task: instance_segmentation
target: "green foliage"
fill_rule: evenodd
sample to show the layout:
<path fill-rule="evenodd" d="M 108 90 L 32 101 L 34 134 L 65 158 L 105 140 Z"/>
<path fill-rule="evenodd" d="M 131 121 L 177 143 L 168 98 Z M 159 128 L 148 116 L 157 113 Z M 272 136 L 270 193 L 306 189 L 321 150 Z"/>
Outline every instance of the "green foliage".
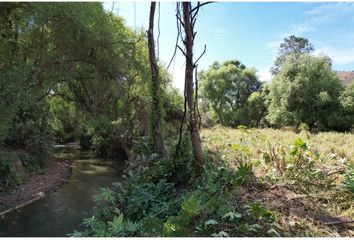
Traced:
<path fill-rule="evenodd" d="M 354 125 L 354 82 L 350 85 L 346 86 L 344 90 L 341 94 L 339 98 L 340 105 L 341 109 L 341 115 L 339 120 L 337 121 L 340 121 L 338 125 L 344 130 L 353 129 Z"/>
<path fill-rule="evenodd" d="M 345 174 L 345 185 L 348 190 L 352 193 L 354 193 L 354 166 L 349 166 L 348 165 L 347 170 Z"/>
<path fill-rule="evenodd" d="M 328 173 L 317 167 L 320 162 L 319 154 L 310 147 L 301 139 L 297 139 L 292 146 L 287 148 L 281 145 L 276 147 L 269 146 L 269 152 L 263 152 L 263 161 L 272 168 L 267 176 L 268 180 L 290 184 L 294 190 L 306 193 L 320 189 L 330 188 L 333 180 L 332 178 L 328 177 Z"/>
<path fill-rule="evenodd" d="M 295 55 L 297 57 L 303 54 L 308 54 L 314 51 L 314 47 L 313 46 L 309 41 L 308 39 L 301 37 L 297 37 L 293 35 L 290 36 L 284 39 L 284 42 L 281 43 L 279 48 L 278 55 L 274 63 L 274 67 L 271 68 L 271 72 L 274 76 L 280 72 L 283 65 L 286 60 L 287 56 L 291 55 Z"/>
<path fill-rule="evenodd" d="M 238 61 L 216 62 L 206 71 L 201 73 L 201 110 L 207 112 L 202 117 L 209 124 L 215 123 L 217 118 L 224 125 L 237 126 L 241 134 L 240 140 L 224 142 L 222 137 L 210 138 L 210 146 L 222 141 L 220 149 L 204 153 L 204 165 L 200 176 L 195 175 L 190 136 L 183 131 L 180 151 L 174 160 L 176 140 L 167 138 L 167 158 L 163 161 L 158 159 L 149 138 L 145 137 L 151 129 L 148 116 L 156 114 L 148 109 L 153 97 L 146 94 L 151 87 L 145 33 L 132 30 L 126 27 L 122 18 L 104 10 L 101 3 L 5 3 L 0 10 L 0 86 L 0 183 L 7 189 L 21 182 L 21 171 L 41 171 L 50 158 L 54 139 L 59 142 L 78 141 L 84 149 L 91 149 L 93 154 L 97 156 L 122 159 L 132 152 L 125 181 L 110 188 L 101 189 L 92 217 L 84 220 L 85 230 L 81 232 L 75 231 L 72 236 L 118 237 L 153 236 L 280 236 L 276 222 L 277 214 L 258 201 L 251 200 L 244 204 L 237 194 L 256 182 L 253 169 L 264 163 L 267 184 L 280 183 L 297 192 L 308 193 L 332 188 L 334 180 L 341 183 L 341 193 L 349 195 L 353 192 L 353 167 L 348 165 L 344 174 L 337 175 L 320 168 L 319 162 L 324 161 L 314 149 L 301 139 L 297 139 L 292 146 L 269 146 L 269 151 L 263 151 L 263 161 L 253 158 L 253 146 L 264 140 L 247 127 L 268 126 L 268 121 L 275 126 L 294 125 L 301 130 L 348 130 L 353 127 L 354 112 L 353 107 L 354 89 L 353 84 L 343 89 L 331 69 L 329 58 L 306 55 L 314 49 L 307 39 L 291 36 L 281 45 L 280 54 L 275 63 L 275 78 L 270 85 L 261 85 L 254 69 L 248 69 Z M 162 113 L 167 124 L 162 124 L 167 129 L 181 119 L 184 100 L 181 94 L 171 86 L 169 73 L 160 65 Z M 166 136 L 176 136 L 176 131 L 170 129 Z"/>
<path fill-rule="evenodd" d="M 26 146 L 26 150 L 29 154 L 33 156 L 34 163 L 32 164 L 37 164 L 41 167 L 43 167 L 47 165 L 50 157 L 52 155 L 53 151 L 53 147 L 51 139 L 47 139 L 49 137 L 38 134 L 39 135 L 35 135 L 31 138 Z"/>
<path fill-rule="evenodd" d="M 200 73 L 201 95 L 204 101 L 206 101 L 217 115 L 221 124 L 226 125 L 233 126 L 241 124 L 249 124 L 250 121 L 247 110 L 247 100 L 252 93 L 260 90 L 261 85 L 256 76 L 255 70 L 247 68 L 237 60 L 233 61 L 228 61 L 221 64 L 217 62 L 211 65 L 207 71 L 203 71 Z"/>
<path fill-rule="evenodd" d="M 86 227 L 91 228 L 94 233 L 92 236 L 95 237 L 114 237 L 118 236 L 125 237 L 132 237 L 139 233 L 140 224 L 136 223 L 133 223 L 129 221 L 124 221 L 124 215 L 117 210 L 117 215 L 113 217 L 112 221 L 105 223 L 99 220 L 94 217 L 85 219 L 84 224 Z M 74 237 L 83 237 L 91 234 L 87 232 L 82 232 L 76 231 L 71 235 Z"/>
<path fill-rule="evenodd" d="M 53 129 L 56 136 L 56 142 L 73 142 L 81 137 L 81 131 L 85 131 L 80 126 L 84 120 L 81 112 L 80 112 L 72 101 L 68 101 L 62 98 L 54 96 L 49 100 L 50 109 L 53 114 L 54 118 L 51 123 Z"/>
<path fill-rule="evenodd" d="M 130 123 L 129 127 L 137 123 L 130 118 L 137 120 L 134 110 L 125 110 L 138 102 L 142 102 L 146 99 L 131 100 L 145 89 L 146 84 L 142 84 L 147 72 L 147 57 L 146 48 L 143 41 L 131 44 L 139 36 L 125 26 L 122 18 L 105 12 L 101 3 L 5 3 L 1 8 L 0 23 L 1 44 L 0 57 L 0 84 L 2 88 L 0 96 L 0 110 L 2 114 L 0 121 L 0 146 L 5 148 L 25 149 L 31 157 L 25 158 L 24 163 L 26 169 L 37 170 L 47 164 L 51 151 L 51 145 L 53 141 L 53 129 L 58 141 L 70 141 L 84 139 L 87 134 L 80 124 L 100 115 L 108 115 L 111 121 L 130 115 L 125 121 Z M 112 145 L 108 146 L 109 156 L 113 152 L 118 152 L 112 146 L 120 145 L 113 141 Z M 130 136 L 137 130 L 133 129 L 126 133 L 124 137 Z"/>
<path fill-rule="evenodd" d="M 331 61 L 326 57 L 316 57 L 309 55 L 301 55 L 299 56 L 289 55 L 286 59 L 280 71 L 275 77 L 270 85 L 270 91 L 269 96 L 270 100 L 269 111 L 267 118 L 272 125 L 293 125 L 297 126 L 302 123 L 306 123 L 310 129 L 326 130 L 339 128 L 337 120 L 339 107 L 338 98 L 342 89 L 340 82 L 331 69 Z"/>
<path fill-rule="evenodd" d="M 147 80 L 149 72 L 146 42 L 143 37 L 143 33 L 135 32 L 126 27 L 122 18 L 104 10 L 101 3 L 6 3 L 1 10 L 1 25 L 0 76 L 1 86 L 4 86 L 0 99 L 0 110 L 4 115 L 0 121 L 0 144 L 6 147 L 26 148 L 27 150 L 40 151 L 44 150 L 43 156 L 38 156 L 40 166 L 48 155 L 45 144 L 51 145 L 53 132 L 58 142 L 79 141 L 85 149 L 93 145 L 93 151 L 99 155 L 117 157 L 121 152 L 121 148 L 130 149 L 135 138 L 140 135 L 146 125 L 143 118 L 149 98 L 145 93 L 148 87 Z M 100 120 L 104 126 L 100 129 Z"/>
<path fill-rule="evenodd" d="M 186 131 L 187 132 L 183 132 L 179 153 L 176 159 L 176 169 L 179 169 L 176 173 L 176 177 L 180 182 L 185 183 L 189 182 L 189 180 L 193 179 L 195 176 L 195 164 L 193 152 L 192 145 L 189 133 Z"/>
<path fill-rule="evenodd" d="M 206 237 L 211 236 L 258 236 L 270 231 L 272 228 L 275 232 L 273 225 L 276 214 L 271 211 L 266 209 L 263 205 L 258 202 L 251 203 L 250 205 L 245 205 L 237 211 L 234 206 L 231 205 L 229 195 L 222 195 L 218 197 L 207 198 L 205 193 L 199 191 L 195 191 L 184 198 L 181 204 L 181 208 L 177 215 L 169 218 L 164 224 L 164 236 L 174 237 L 187 236 L 202 236 Z"/>
<path fill-rule="evenodd" d="M 262 90 L 259 92 L 254 92 L 248 97 L 247 102 L 247 110 L 250 120 L 250 126 L 257 126 L 255 127 L 262 125 L 262 126 L 267 125 L 267 121 L 266 121 L 265 117 L 267 113 L 268 106 L 267 105 L 267 96 L 269 93 L 268 87 L 267 83 L 262 85 Z"/>
<path fill-rule="evenodd" d="M 251 176 L 252 172 L 252 165 L 248 163 L 243 163 L 241 162 L 236 172 L 235 173 L 235 177 L 233 183 L 238 186 L 244 185 L 250 176 Z"/>
<path fill-rule="evenodd" d="M 87 123 L 88 127 L 87 132 L 83 132 L 81 137 L 84 141 L 88 141 L 87 145 L 91 144 L 91 151 L 93 155 L 99 157 L 116 158 L 120 158 L 124 157 L 124 152 L 123 148 L 124 140 L 120 134 L 123 127 L 120 121 L 111 121 L 108 116 L 102 116 L 91 120 Z M 124 158 L 120 160 L 125 160 Z"/>
<path fill-rule="evenodd" d="M 18 155 L 14 152 L 10 152 L 0 151 L 0 186 L 2 185 L 3 186 L 5 190 L 7 190 L 11 187 L 16 185 L 20 183 L 21 181 L 19 169 L 16 169 L 15 164 L 20 162 Z"/>
<path fill-rule="evenodd" d="M 155 184 L 151 182 L 146 183 L 136 182 L 136 177 L 131 175 L 132 184 L 127 186 L 115 185 L 114 190 L 106 189 L 101 189 L 101 194 L 96 197 L 96 206 L 93 218 L 85 219 L 84 223 L 88 228 L 82 232 L 76 232 L 72 235 L 93 236 L 109 236 L 113 237 L 122 236 L 144 236 L 149 233 L 159 233 L 162 229 L 162 225 L 157 224 L 162 219 L 176 211 L 175 202 L 173 198 L 173 185 L 162 180 Z"/>
<path fill-rule="evenodd" d="M 249 214 L 253 217 L 257 219 L 264 219 L 273 221 L 275 220 L 275 216 L 273 212 L 269 210 L 267 210 L 261 202 L 257 201 L 250 204 L 250 205 L 246 207 Z"/>
<path fill-rule="evenodd" d="M 239 206 L 233 202 L 231 192 L 242 186 L 246 186 L 252 175 L 252 164 L 245 162 L 239 162 L 237 169 L 233 170 L 227 167 L 223 167 L 211 161 L 205 164 L 200 177 L 189 176 L 186 181 L 180 182 L 177 177 L 177 183 L 184 185 L 177 186 L 166 179 L 174 179 L 171 175 L 173 163 L 168 160 L 161 160 L 147 155 L 150 151 L 146 142 L 142 138 L 139 144 L 139 161 L 142 161 L 141 165 L 128 171 L 125 182 L 116 185 L 110 190 L 105 188 L 98 197 L 94 217 L 85 220 L 86 228 L 83 232 L 75 232 L 72 236 L 165 236 L 169 237 L 184 236 L 265 236 L 273 236 L 277 230 L 273 224 L 275 220 L 275 213 L 268 210 L 258 202 L 247 205 Z M 243 150 L 236 147 L 233 152 Z M 182 162 L 183 154 L 177 160 Z M 189 146 L 186 140 L 185 145 L 181 148 Z"/>
<path fill-rule="evenodd" d="M 309 128 L 308 124 L 304 123 L 301 123 L 298 128 L 300 131 L 308 131 L 309 129 Z"/>
<path fill-rule="evenodd" d="M 88 131 L 87 127 L 84 124 L 82 127 L 82 131 L 79 137 L 79 141 L 80 145 L 83 150 L 89 150 L 92 145 L 92 136 Z"/>
<path fill-rule="evenodd" d="M 175 88 L 170 84 L 164 84 L 166 85 L 162 92 L 162 99 L 163 107 L 165 114 L 165 119 L 168 121 L 179 119 L 179 111 L 183 111 L 184 100 L 183 96 L 179 91 L 179 90 Z"/>
<path fill-rule="evenodd" d="M 95 201 L 96 205 L 94 211 L 95 215 L 100 219 L 111 219 L 114 215 L 116 208 L 116 206 L 120 198 L 119 197 L 115 192 L 108 188 L 100 188 L 100 194 L 96 196 L 95 197 Z"/>
<path fill-rule="evenodd" d="M 133 186 L 129 195 L 129 199 L 125 203 L 125 207 L 124 211 L 130 219 L 141 220 L 141 218 L 147 215 L 151 217 L 163 218 L 169 214 L 169 204 L 170 196 L 173 195 L 173 184 L 167 183 L 164 179 L 155 184 L 151 183 L 147 183 L 135 186 Z"/>

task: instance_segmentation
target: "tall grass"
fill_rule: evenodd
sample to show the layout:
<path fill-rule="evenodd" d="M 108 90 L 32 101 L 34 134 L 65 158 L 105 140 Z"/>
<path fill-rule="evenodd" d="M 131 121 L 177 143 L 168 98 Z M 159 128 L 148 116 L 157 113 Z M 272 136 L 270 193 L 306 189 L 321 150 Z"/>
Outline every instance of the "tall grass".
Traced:
<path fill-rule="evenodd" d="M 201 131 L 201 135 L 205 148 L 212 150 L 218 150 L 230 142 L 236 142 L 243 138 L 243 141 L 248 141 L 248 146 L 251 151 L 252 158 L 258 158 L 261 154 L 260 150 L 268 148 L 268 143 L 273 144 L 278 143 L 284 145 L 291 145 L 296 139 L 301 138 L 305 140 L 310 145 L 323 156 L 334 153 L 343 158 L 344 157 L 352 161 L 354 160 L 354 133 L 323 132 L 315 134 L 303 131 L 298 133 L 288 129 L 273 129 L 269 128 L 261 129 L 251 129 L 247 130 L 239 129 L 234 129 L 220 126 L 216 126 L 208 129 L 204 129 Z"/>

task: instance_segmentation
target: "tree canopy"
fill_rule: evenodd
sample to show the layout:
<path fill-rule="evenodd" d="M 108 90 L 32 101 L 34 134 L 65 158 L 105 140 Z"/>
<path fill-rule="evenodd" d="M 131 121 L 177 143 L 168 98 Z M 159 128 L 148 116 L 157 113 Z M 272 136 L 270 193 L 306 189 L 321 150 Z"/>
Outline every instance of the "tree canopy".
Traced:
<path fill-rule="evenodd" d="M 0 72 L 0 145 L 4 148 L 11 146 L 15 148 L 30 148 L 29 143 L 45 144 L 50 149 L 52 141 L 84 140 L 87 134 L 96 152 L 111 155 L 120 147 L 129 152 L 137 138 L 149 132 L 149 122 L 151 95 L 144 94 L 151 89 L 147 42 L 143 30 L 133 31 L 127 27 L 121 17 L 104 10 L 101 3 L 5 3 L 1 5 Z M 161 79 L 163 103 L 169 102 L 170 76 L 164 72 Z"/>
<path fill-rule="evenodd" d="M 245 118 L 247 100 L 251 93 L 259 91 L 261 87 L 261 83 L 257 78 L 255 70 L 247 68 L 237 60 L 233 60 L 231 61 L 227 61 L 221 64 L 217 62 L 213 63 L 207 70 L 200 73 L 201 91 L 202 97 L 207 101 L 218 116 L 220 123 L 228 125 L 236 125 L 241 124 L 247 121 L 247 115 Z"/>
<path fill-rule="evenodd" d="M 307 38 L 299 37 L 297 37 L 293 35 L 290 36 L 286 38 L 285 38 L 283 42 L 281 43 L 278 51 L 278 55 L 274 63 L 274 65 L 271 69 L 271 73 L 274 75 L 278 73 L 279 73 L 280 69 L 285 61 L 287 56 L 290 55 L 299 56 L 303 54 L 307 54 L 312 52 L 314 51 L 314 47 L 313 46 Z"/>
<path fill-rule="evenodd" d="M 270 88 L 270 100 L 268 120 L 271 124 L 280 125 L 298 125 L 305 122 L 311 129 L 315 128 L 320 129 L 328 129 L 335 126 L 337 112 L 339 105 L 338 100 L 342 87 L 339 80 L 331 68 L 331 60 L 327 57 L 317 57 L 306 54 L 300 55 L 291 55 L 287 56 L 282 67 L 271 83 Z"/>

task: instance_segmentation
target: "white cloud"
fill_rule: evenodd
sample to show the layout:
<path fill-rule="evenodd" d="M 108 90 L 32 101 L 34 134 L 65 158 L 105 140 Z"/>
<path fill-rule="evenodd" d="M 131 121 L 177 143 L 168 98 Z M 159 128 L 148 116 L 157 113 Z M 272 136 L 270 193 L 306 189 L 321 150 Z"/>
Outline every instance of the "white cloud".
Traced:
<path fill-rule="evenodd" d="M 310 17 L 307 21 L 299 22 L 293 24 L 283 33 L 278 35 L 275 39 L 270 41 L 266 43 L 266 48 L 271 56 L 276 56 L 277 52 L 281 43 L 283 39 L 291 35 L 300 36 L 305 33 L 310 32 L 316 31 L 319 26 L 344 18 L 354 21 L 354 17 L 350 17 L 354 15 L 354 2 L 340 2 L 336 3 L 328 3 L 322 4 L 311 9 L 304 13 Z M 334 63 L 339 64 L 352 63 L 353 56 L 352 48 L 348 49 L 337 49 L 328 46 L 318 49 L 318 53 L 322 52 L 328 55 L 333 59 Z M 334 36 L 332 40 L 340 38 L 340 42 L 347 42 L 352 41 L 353 34 L 352 37 L 347 33 Z M 348 37 L 344 38 L 344 35 Z"/>
<path fill-rule="evenodd" d="M 316 54 L 325 54 L 329 56 L 333 61 L 333 63 L 340 65 L 354 63 L 354 48 L 345 48 L 347 49 L 341 48 L 342 49 L 332 47 L 330 46 L 326 46 L 320 48 L 315 51 Z"/>
<path fill-rule="evenodd" d="M 269 58 L 270 60 L 271 58 L 273 62 L 275 58 L 278 53 L 278 50 L 283 40 L 283 38 L 276 38 L 278 39 L 266 42 L 266 51 Z"/>
<path fill-rule="evenodd" d="M 266 42 L 266 49 L 269 55 L 274 59 L 277 54 L 279 48 L 281 43 L 285 40 L 283 39 L 286 38 L 292 35 L 299 36 L 301 36 L 303 33 L 308 32 L 315 31 L 315 28 L 311 22 L 312 21 L 306 21 L 308 22 L 298 23 L 292 24 L 287 31 L 280 34 L 273 40 Z"/>
<path fill-rule="evenodd" d="M 329 3 L 323 4 L 305 12 L 305 14 L 309 15 L 313 17 L 312 19 L 313 23 L 324 23 L 334 21 L 344 17 L 352 16 L 354 12 L 354 3 L 352 2 L 340 2 L 336 3 Z"/>
<path fill-rule="evenodd" d="M 264 82 L 268 82 L 271 81 L 271 77 L 272 79 L 271 74 L 269 69 L 271 69 L 269 68 L 267 69 L 265 69 L 257 72 L 257 76 L 258 76 L 260 81 Z"/>
<path fill-rule="evenodd" d="M 310 10 L 305 12 L 305 14 L 314 15 L 325 15 L 323 14 L 329 15 L 327 14 L 334 15 L 342 15 L 349 14 L 354 11 L 354 3 L 352 2 L 339 2 L 337 3 L 328 3 L 317 6 Z"/>
<path fill-rule="evenodd" d="M 283 40 L 278 39 L 276 40 L 274 40 L 266 42 L 266 49 L 269 51 L 273 51 L 278 49 L 282 41 Z"/>
<path fill-rule="evenodd" d="M 307 22 L 299 23 L 292 24 L 290 28 L 289 33 L 286 33 L 286 36 L 293 35 L 300 35 L 306 32 L 310 32 L 315 30 L 315 27 L 314 27 L 312 22 L 310 21 Z"/>

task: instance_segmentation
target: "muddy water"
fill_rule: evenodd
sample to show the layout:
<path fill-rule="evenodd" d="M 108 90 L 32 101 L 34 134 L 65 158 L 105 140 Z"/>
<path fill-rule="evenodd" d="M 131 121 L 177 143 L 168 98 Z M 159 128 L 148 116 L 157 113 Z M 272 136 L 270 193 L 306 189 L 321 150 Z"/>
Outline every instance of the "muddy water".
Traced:
<path fill-rule="evenodd" d="M 9 237 L 13 236 L 22 237 L 34 237 L 38 236 L 45 237 L 64 237 L 76 230 L 82 229 L 82 222 L 83 218 L 90 217 L 92 209 L 94 205 L 94 196 L 99 192 L 99 188 L 110 186 L 113 182 L 117 182 L 121 180 L 120 176 L 123 166 L 117 165 L 114 161 L 110 161 L 102 159 L 90 159 L 87 154 L 77 153 L 73 154 L 71 150 L 71 153 L 61 153 L 71 157 L 72 160 L 71 167 L 72 174 L 67 184 L 66 182 L 56 193 L 51 193 L 45 197 L 26 206 L 0 217 L 0 237 Z"/>

